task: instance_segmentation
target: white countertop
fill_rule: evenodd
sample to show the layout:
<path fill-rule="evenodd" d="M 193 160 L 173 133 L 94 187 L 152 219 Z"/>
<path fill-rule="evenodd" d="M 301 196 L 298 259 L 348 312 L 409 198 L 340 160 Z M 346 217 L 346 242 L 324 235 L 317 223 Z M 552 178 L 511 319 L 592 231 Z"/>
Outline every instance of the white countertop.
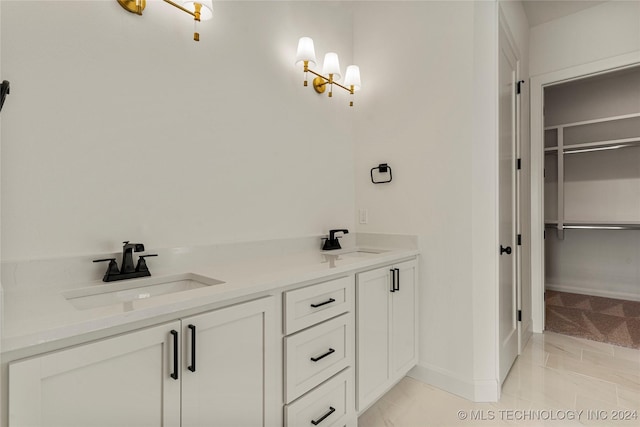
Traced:
<path fill-rule="evenodd" d="M 417 255 L 419 251 L 413 248 L 375 248 L 384 252 L 374 254 L 340 256 L 357 248 L 326 252 L 318 250 L 308 250 L 293 254 L 257 254 L 223 262 L 201 262 L 184 270 L 165 271 L 155 277 L 171 276 L 183 273 L 191 273 L 223 281 L 222 284 L 136 300 L 126 305 L 118 304 L 83 310 L 77 309 L 63 296 L 71 289 L 58 286 L 14 286 L 4 292 L 2 344 L 2 353 L 20 351 L 44 344 L 68 339 L 82 335 L 129 325 L 133 327 L 140 322 L 172 314 L 177 318 L 181 313 L 201 307 L 239 298 L 249 298 L 253 295 L 273 291 L 303 282 L 312 281 L 365 269 Z M 107 287 L 123 282 L 104 283 L 100 281 L 93 281 L 74 288 Z M 132 279 L 125 282 L 142 281 L 146 279 Z"/>

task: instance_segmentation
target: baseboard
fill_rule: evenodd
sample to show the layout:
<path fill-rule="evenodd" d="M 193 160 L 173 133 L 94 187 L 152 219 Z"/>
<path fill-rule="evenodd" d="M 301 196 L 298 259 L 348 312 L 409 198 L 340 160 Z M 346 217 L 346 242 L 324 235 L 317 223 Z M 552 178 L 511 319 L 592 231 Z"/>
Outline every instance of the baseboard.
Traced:
<path fill-rule="evenodd" d="M 499 393 L 500 387 L 497 380 L 479 380 L 471 381 L 460 377 L 454 373 L 434 366 L 418 365 L 408 372 L 408 376 L 417 380 L 428 384 L 471 401 L 478 402 L 495 402 L 499 400 Z"/>
<path fill-rule="evenodd" d="M 614 291 L 592 288 L 588 288 L 566 285 L 551 284 L 547 283 L 544 288 L 546 289 L 554 291 L 571 293 L 618 299 L 633 301 L 640 301 L 640 294 Z"/>

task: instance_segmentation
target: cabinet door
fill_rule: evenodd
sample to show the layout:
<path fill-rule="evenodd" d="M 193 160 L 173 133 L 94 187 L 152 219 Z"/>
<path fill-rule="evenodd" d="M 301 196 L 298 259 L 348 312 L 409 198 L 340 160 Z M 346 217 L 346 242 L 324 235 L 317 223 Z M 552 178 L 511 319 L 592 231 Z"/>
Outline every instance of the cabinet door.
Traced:
<path fill-rule="evenodd" d="M 184 348 L 182 384 L 182 427 L 218 426 L 237 427 L 270 425 L 274 417 L 273 413 L 277 408 L 279 396 L 275 392 L 275 367 L 277 362 L 274 356 L 275 344 L 277 339 L 274 321 L 275 302 L 272 296 L 191 317 L 182 320 L 185 347 Z M 195 333 L 196 338 L 194 367 L 193 337 Z"/>
<path fill-rule="evenodd" d="M 174 367 L 174 336 L 171 331 L 179 332 L 180 322 L 167 324 L 13 363 L 9 367 L 9 426 L 24 427 L 95 427 L 132 426 L 141 427 L 180 426 L 180 381 L 171 377 Z"/>
<path fill-rule="evenodd" d="M 391 310 L 391 353 L 392 371 L 391 376 L 394 381 L 403 377 L 417 362 L 418 353 L 417 348 L 417 278 L 415 261 L 407 261 L 394 266 L 397 271 L 398 290 L 391 294 L 392 305 Z"/>
<path fill-rule="evenodd" d="M 357 360 L 357 408 L 360 412 L 376 399 L 386 390 L 390 380 L 390 370 L 389 355 L 390 333 L 389 320 L 391 281 L 390 266 L 357 274 Z"/>

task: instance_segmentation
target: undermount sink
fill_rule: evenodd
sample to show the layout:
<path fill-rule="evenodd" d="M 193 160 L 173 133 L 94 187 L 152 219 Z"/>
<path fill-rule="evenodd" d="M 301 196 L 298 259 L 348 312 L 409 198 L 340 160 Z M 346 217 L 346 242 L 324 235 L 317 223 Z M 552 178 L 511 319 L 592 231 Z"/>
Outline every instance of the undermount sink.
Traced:
<path fill-rule="evenodd" d="M 349 252 L 342 254 L 339 255 L 346 258 L 352 258 L 350 257 L 359 258 L 364 258 L 369 257 L 373 255 L 377 255 L 382 253 L 385 251 L 361 250 L 357 251 Z"/>
<path fill-rule="evenodd" d="M 157 296 L 186 291 L 226 283 L 222 281 L 188 273 L 169 277 L 154 277 L 142 279 L 134 279 L 126 283 L 112 284 L 107 284 L 65 292 L 63 295 L 76 309 L 83 310 L 118 304 L 124 304 L 126 309 L 132 310 L 134 301 L 152 298 Z"/>
<path fill-rule="evenodd" d="M 383 253 L 388 251 L 381 250 L 365 249 L 356 249 L 358 250 L 349 251 L 342 253 L 336 254 L 344 258 L 348 258 L 352 257 L 363 258 L 369 257 Z"/>
<path fill-rule="evenodd" d="M 343 260 L 350 258 L 366 258 L 375 256 L 389 251 L 385 250 L 364 248 L 350 248 L 348 249 L 344 249 L 329 251 L 321 251 L 322 255 L 328 258 L 336 261 Z"/>

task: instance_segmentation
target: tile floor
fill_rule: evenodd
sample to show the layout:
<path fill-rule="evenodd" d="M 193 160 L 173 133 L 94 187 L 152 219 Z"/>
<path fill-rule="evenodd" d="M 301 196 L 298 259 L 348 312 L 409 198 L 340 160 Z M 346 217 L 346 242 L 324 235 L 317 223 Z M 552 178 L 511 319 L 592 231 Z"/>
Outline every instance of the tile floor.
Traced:
<path fill-rule="evenodd" d="M 475 403 L 406 377 L 369 409 L 359 417 L 358 427 L 367 427 L 515 426 L 621 426 L 640 427 L 640 350 L 632 349 L 548 332 L 543 334 L 535 334 L 517 360 L 503 386 L 501 401 L 494 403 Z M 467 417 L 463 421 L 458 415 L 459 411 Z M 622 417 L 627 420 L 613 420 Z"/>

